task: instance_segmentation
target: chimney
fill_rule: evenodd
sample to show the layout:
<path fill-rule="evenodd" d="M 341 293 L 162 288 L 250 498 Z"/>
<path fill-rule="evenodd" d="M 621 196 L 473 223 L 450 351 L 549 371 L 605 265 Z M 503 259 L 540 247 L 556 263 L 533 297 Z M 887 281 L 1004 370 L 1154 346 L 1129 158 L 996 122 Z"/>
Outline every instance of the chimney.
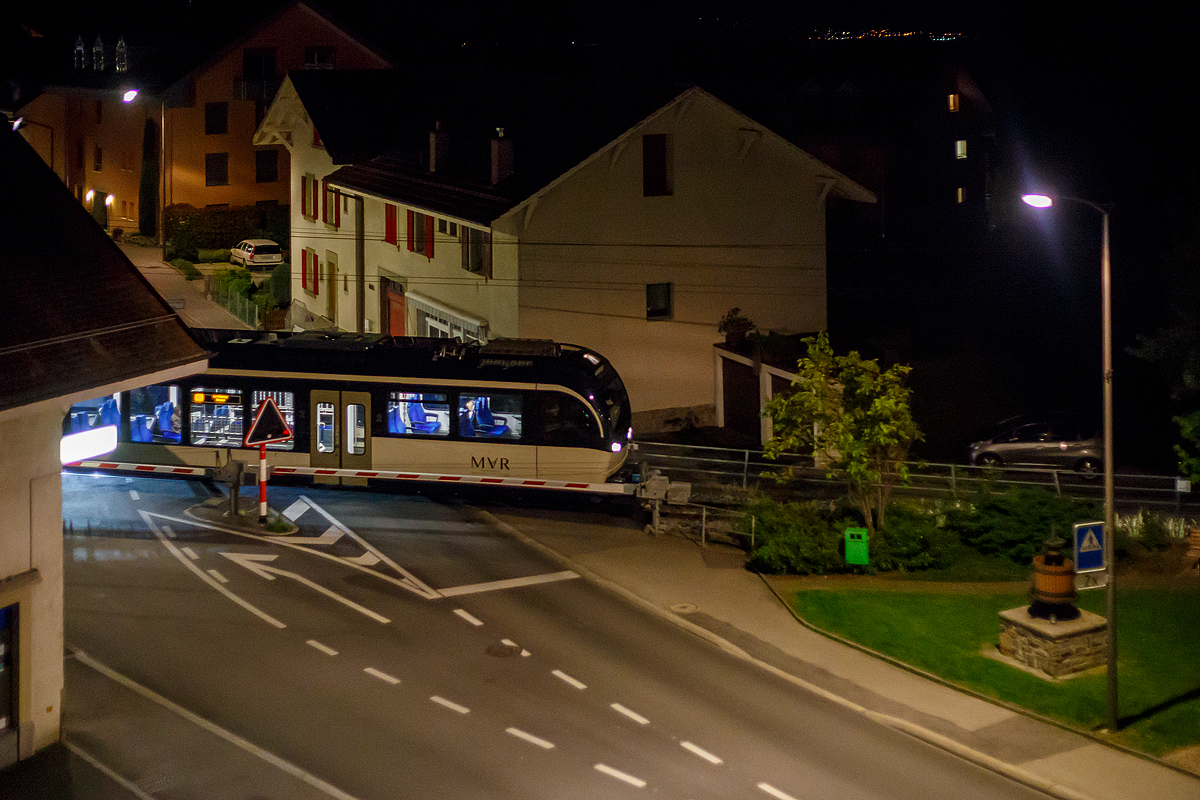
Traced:
<path fill-rule="evenodd" d="M 491 182 L 493 186 L 513 173 L 513 152 L 512 139 L 504 139 L 504 128 L 498 127 L 496 131 L 496 136 L 491 139 Z"/>
<path fill-rule="evenodd" d="M 431 173 L 436 172 L 437 165 L 446 161 L 448 154 L 448 135 L 441 130 L 441 124 L 439 120 L 435 124 L 434 130 L 429 133 L 429 170 Z"/>

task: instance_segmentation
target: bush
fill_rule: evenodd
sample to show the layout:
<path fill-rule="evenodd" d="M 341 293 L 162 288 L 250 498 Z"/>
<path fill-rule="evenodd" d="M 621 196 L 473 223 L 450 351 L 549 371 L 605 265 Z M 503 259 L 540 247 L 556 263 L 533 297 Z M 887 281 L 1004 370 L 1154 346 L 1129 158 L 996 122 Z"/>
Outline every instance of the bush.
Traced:
<path fill-rule="evenodd" d="M 1064 539 L 1068 539 L 1074 524 L 1103 518 L 1098 502 L 1060 497 L 1049 491 L 1033 488 L 1011 488 L 999 494 L 983 493 L 976 496 L 971 509 L 948 515 L 948 527 L 956 532 L 965 544 L 984 554 L 998 555 L 1019 564 L 1030 564 L 1033 556 L 1040 551 L 1053 526 Z"/>
<path fill-rule="evenodd" d="M 182 258 L 175 258 L 170 262 L 172 266 L 179 270 L 183 274 L 187 280 L 195 280 L 202 277 L 202 273 L 196 268 L 192 262 Z"/>
<path fill-rule="evenodd" d="M 244 238 L 264 238 L 283 243 L 290 241 L 289 206 L 243 206 L 227 208 L 200 209 L 184 204 L 173 204 L 165 210 L 164 234 L 166 242 L 167 258 L 182 257 L 198 262 L 200 249 L 224 249 Z"/>
<path fill-rule="evenodd" d="M 197 261 L 203 263 L 227 263 L 230 261 L 231 253 L 230 249 L 202 249 L 198 249 L 198 256 Z"/>
<path fill-rule="evenodd" d="M 124 236 L 124 230 L 119 227 L 113 227 L 111 233 L 111 238 L 115 241 L 121 241 Z"/>
<path fill-rule="evenodd" d="M 747 509 L 747 516 L 743 519 L 744 533 L 750 534 L 750 515 L 754 517 L 755 546 L 746 565 L 752 570 L 769 574 L 824 574 L 846 568 L 844 558 L 839 553 L 840 538 L 827 517 L 813 502 L 780 504 L 767 499 L 753 502 Z"/>
<path fill-rule="evenodd" d="M 286 262 L 282 262 L 273 269 L 262 285 L 263 290 L 269 293 L 272 302 L 268 304 L 267 308 L 287 308 L 291 302 L 291 266 Z"/>
<path fill-rule="evenodd" d="M 1165 523 L 1161 517 L 1155 514 L 1147 514 L 1144 518 L 1141 535 L 1141 542 L 1143 546 L 1152 551 L 1162 551 L 1171 548 L 1171 535 Z"/>
<path fill-rule="evenodd" d="M 228 296 L 235 295 L 241 295 L 249 298 L 254 285 L 252 275 L 248 269 L 239 267 L 235 268 L 217 268 L 213 274 L 213 291 Z"/>
<path fill-rule="evenodd" d="M 896 503 L 889 506 L 886 512 L 882 536 L 877 536 L 878 543 L 871 543 L 870 556 L 872 565 L 879 570 L 916 570 L 945 567 L 950 565 L 955 547 L 959 545 L 959 538 L 956 532 L 939 523 L 937 509 L 911 503 Z"/>

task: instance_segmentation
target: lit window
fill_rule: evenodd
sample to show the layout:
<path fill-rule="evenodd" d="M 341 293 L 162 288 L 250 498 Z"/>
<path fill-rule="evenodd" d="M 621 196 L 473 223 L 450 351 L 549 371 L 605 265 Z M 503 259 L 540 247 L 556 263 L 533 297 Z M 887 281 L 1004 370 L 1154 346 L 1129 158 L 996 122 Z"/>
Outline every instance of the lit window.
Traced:
<path fill-rule="evenodd" d="M 967 144 L 966 140 L 957 140 L 955 144 L 955 154 L 957 159 L 967 159 Z"/>
<path fill-rule="evenodd" d="M 961 204 L 965 202 L 965 191 L 963 187 L 958 187 L 956 191 L 956 199 L 958 204 Z"/>
<path fill-rule="evenodd" d="M 294 393 L 289 391 L 272 391 L 254 390 L 252 394 L 252 413 L 257 414 L 261 406 L 269 396 L 274 401 L 290 430 L 295 430 L 295 406 Z M 294 438 L 285 441 L 266 444 L 266 448 L 272 450 L 282 450 L 289 451 L 294 449 Z"/>
<path fill-rule="evenodd" d="M 191 388 L 190 421 L 190 444 L 220 447 L 243 447 L 243 405 L 241 392 L 237 389 L 215 389 L 204 387 Z"/>
<path fill-rule="evenodd" d="M 957 112 L 960 110 L 959 99 L 959 95 L 956 93 L 952 93 L 948 95 L 948 107 L 950 112 Z"/>
<path fill-rule="evenodd" d="M 448 436 L 450 429 L 450 408 L 447 394 L 439 394 L 398 392 L 390 392 L 388 402 L 388 433 L 394 435 L 421 435 Z"/>

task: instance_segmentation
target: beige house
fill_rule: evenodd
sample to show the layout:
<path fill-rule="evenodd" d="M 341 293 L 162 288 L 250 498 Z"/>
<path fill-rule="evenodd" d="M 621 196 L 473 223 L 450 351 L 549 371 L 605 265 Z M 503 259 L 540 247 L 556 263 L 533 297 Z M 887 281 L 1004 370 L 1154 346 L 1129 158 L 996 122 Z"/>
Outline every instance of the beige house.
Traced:
<path fill-rule="evenodd" d="M 613 361 L 630 391 L 637 431 L 653 430 L 690 413 L 702 422 L 713 419 L 715 383 L 713 349 L 719 319 L 738 306 L 763 330 L 818 331 L 826 326 L 825 211 L 830 196 L 870 203 L 872 193 L 696 86 L 676 90 L 631 116 L 631 102 L 606 108 L 604 98 L 575 97 L 593 112 L 583 118 L 561 102 L 532 102 L 519 109 L 556 112 L 531 121 L 501 104 L 480 103 L 505 128 L 490 128 L 448 115 L 446 124 L 399 101 L 390 124 L 397 140 L 380 146 L 380 154 L 351 152 L 361 129 L 378 127 L 380 120 L 345 119 L 325 101 L 339 80 L 352 83 L 356 76 L 294 76 L 284 84 L 254 140 L 262 147 L 282 142 L 292 153 L 293 324 L 472 340 L 509 336 L 556 339 L 595 348 Z M 588 126 L 602 117 L 608 128 Z"/>
<path fill-rule="evenodd" d="M 240 25 L 204 16 L 206 8 L 187 9 L 190 18 L 163 30 L 160 40 L 128 42 L 116 30 L 106 36 L 95 31 L 81 32 L 74 51 L 60 47 L 58 67 L 42 94 L 19 111 L 22 133 L 102 226 L 135 231 L 138 227 L 144 137 L 147 120 L 152 122 L 159 175 L 155 213 L 161 231 L 161 212 L 164 205 L 187 204 L 198 208 L 288 203 L 290 165 L 285 147 L 255 147 L 251 138 L 283 77 L 292 69 L 385 68 L 390 63 L 342 29 L 325 14 L 300 1 L 283 4 L 267 18 Z"/>
<path fill-rule="evenodd" d="M 58 741 L 63 699 L 63 545 L 60 444 L 64 438 L 64 418 L 73 403 L 159 381 L 172 380 L 205 370 L 207 355 L 173 311 L 22 140 L 10 131 L 0 131 L 0 183 L 22 191 L 0 193 L 0 213 L 13 229 L 0 264 L 19 302 L 10 307 L 0 338 L 0 546 L 0 769 Z"/>

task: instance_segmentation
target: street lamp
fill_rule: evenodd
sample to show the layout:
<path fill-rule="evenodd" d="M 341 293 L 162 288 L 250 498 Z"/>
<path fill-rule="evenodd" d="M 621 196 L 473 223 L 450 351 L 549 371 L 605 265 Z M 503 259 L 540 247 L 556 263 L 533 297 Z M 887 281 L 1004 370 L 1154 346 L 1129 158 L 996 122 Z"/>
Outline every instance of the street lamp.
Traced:
<path fill-rule="evenodd" d="M 1114 517 L 1113 433 L 1113 390 L 1111 292 L 1109 235 L 1109 209 L 1089 200 L 1061 195 L 1057 199 L 1081 203 L 1099 212 L 1101 216 L 1102 355 L 1103 361 L 1103 467 L 1105 519 L 1104 555 L 1108 570 L 1106 586 L 1106 611 L 1108 627 L 1107 662 L 1107 727 L 1112 734 L 1118 730 L 1117 659 L 1115 604 L 1115 563 L 1113 555 L 1115 530 Z M 1047 208 L 1052 206 L 1055 198 L 1044 194 L 1024 194 L 1022 200 L 1034 208 Z"/>

